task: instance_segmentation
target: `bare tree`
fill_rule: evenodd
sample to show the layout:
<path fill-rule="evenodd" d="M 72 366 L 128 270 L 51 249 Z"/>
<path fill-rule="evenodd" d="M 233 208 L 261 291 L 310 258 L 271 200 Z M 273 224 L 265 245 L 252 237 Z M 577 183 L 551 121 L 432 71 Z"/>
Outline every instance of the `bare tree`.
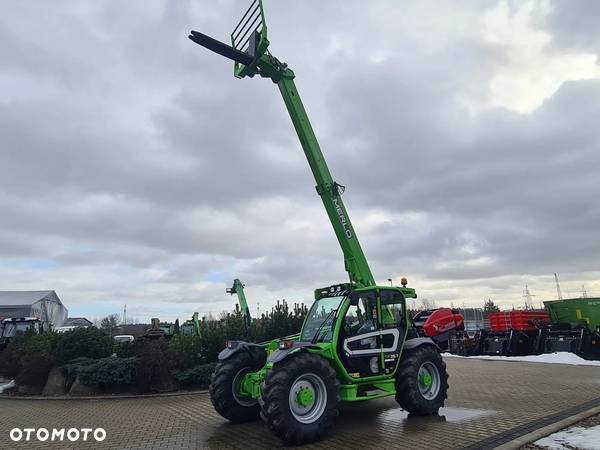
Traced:
<path fill-rule="evenodd" d="M 435 309 L 436 307 L 435 300 L 431 300 L 427 298 L 422 298 L 421 301 L 421 309 Z"/>
<path fill-rule="evenodd" d="M 434 309 L 436 308 L 436 304 L 435 300 L 424 298 L 420 298 L 422 299 L 417 300 L 414 305 L 416 309 L 420 311 L 425 310 Z"/>
<path fill-rule="evenodd" d="M 100 324 L 100 328 L 108 332 L 112 335 L 117 326 L 119 325 L 120 321 L 120 316 L 117 314 L 111 314 L 101 319 Z"/>

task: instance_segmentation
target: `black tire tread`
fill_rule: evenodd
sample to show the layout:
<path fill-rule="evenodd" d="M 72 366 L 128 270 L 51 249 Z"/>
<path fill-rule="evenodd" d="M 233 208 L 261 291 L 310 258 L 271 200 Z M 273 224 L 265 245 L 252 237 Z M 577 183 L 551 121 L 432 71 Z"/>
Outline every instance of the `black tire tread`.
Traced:
<path fill-rule="evenodd" d="M 340 400 L 340 384 L 334 369 L 324 358 L 306 353 L 301 353 L 285 360 L 275 366 L 269 373 L 261 386 L 261 416 L 275 435 L 288 443 L 299 445 L 315 441 L 321 438 L 339 414 L 338 407 Z M 320 419 L 311 424 L 302 424 L 295 420 L 288 407 L 289 390 L 294 380 L 303 373 L 317 373 L 324 381 L 328 395 L 327 406 Z"/>
<path fill-rule="evenodd" d="M 425 345 L 407 351 L 402 357 L 399 369 L 396 378 L 396 400 L 404 410 L 414 415 L 428 415 L 437 414 L 440 408 L 444 406 L 445 400 L 447 399 L 448 381 L 449 376 L 447 372 L 446 365 L 437 349 L 430 345 Z M 437 397 L 432 400 L 425 399 L 419 392 L 417 376 L 418 370 L 421 364 L 428 360 L 434 362 L 439 370 L 441 379 L 440 391 Z"/>
<path fill-rule="evenodd" d="M 211 377 L 211 382 L 209 388 L 210 399 L 216 411 L 223 417 L 234 423 L 242 423 L 259 419 L 260 409 L 258 403 L 252 406 L 243 406 L 236 401 L 232 391 L 232 384 L 235 376 L 243 367 L 251 367 L 257 370 L 260 368 L 260 362 L 248 352 L 242 351 L 223 361 L 219 361 Z"/>

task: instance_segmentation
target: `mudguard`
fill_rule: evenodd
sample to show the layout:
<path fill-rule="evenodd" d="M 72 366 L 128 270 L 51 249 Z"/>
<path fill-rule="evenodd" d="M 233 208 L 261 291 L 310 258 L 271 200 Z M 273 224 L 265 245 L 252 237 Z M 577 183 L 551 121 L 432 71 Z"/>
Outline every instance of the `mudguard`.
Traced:
<path fill-rule="evenodd" d="M 264 347 L 260 345 L 243 341 L 229 341 L 228 346 L 219 353 L 218 358 L 219 361 L 225 360 L 243 350 L 250 351 L 254 350 L 258 347 L 264 350 Z"/>
<path fill-rule="evenodd" d="M 290 355 L 303 351 L 305 351 L 310 348 L 318 349 L 321 348 L 309 342 L 294 342 L 291 348 L 287 349 L 279 349 L 275 351 L 268 357 L 267 362 L 273 363 L 273 364 L 281 361 Z"/>
<path fill-rule="evenodd" d="M 441 352 L 440 348 L 431 338 L 427 337 L 418 337 L 420 338 L 415 338 L 407 340 L 404 345 L 404 350 L 410 350 L 425 345 L 430 345 L 434 347 Z"/>

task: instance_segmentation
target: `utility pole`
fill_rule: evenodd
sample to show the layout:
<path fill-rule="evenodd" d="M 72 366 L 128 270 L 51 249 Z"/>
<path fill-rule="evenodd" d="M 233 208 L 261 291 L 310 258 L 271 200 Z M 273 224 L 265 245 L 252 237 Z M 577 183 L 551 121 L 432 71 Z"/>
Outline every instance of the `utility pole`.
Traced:
<path fill-rule="evenodd" d="M 558 300 L 563 300 L 563 298 L 559 282 L 558 278 L 557 273 L 554 274 L 556 286 L 558 298 Z"/>
<path fill-rule="evenodd" d="M 586 285 L 582 285 L 582 298 L 588 298 L 587 293 L 585 286 Z"/>
<path fill-rule="evenodd" d="M 123 316 L 123 325 L 124 325 L 128 324 L 126 322 L 126 304 L 124 305 Z"/>

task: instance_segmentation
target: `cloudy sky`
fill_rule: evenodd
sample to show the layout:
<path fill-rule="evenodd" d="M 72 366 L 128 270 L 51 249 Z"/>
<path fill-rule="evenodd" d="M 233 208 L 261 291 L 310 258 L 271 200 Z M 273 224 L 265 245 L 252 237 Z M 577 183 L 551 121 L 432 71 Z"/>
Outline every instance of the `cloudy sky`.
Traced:
<path fill-rule="evenodd" d="M 230 62 L 202 49 L 186 38 L 191 28 L 225 40 L 248 2 L 224 0 L 152 1 L 28 1 L 3 1 L 0 32 L 0 290 L 55 289 L 74 316 L 96 317 L 120 311 L 126 302 L 129 317 L 188 318 L 193 311 L 219 313 L 235 303 L 224 291 L 234 277 L 244 280 L 252 309 L 265 309 L 278 298 L 310 303 L 313 288 L 346 280 L 341 253 L 314 187 L 314 182 L 277 88 L 266 79 L 234 79 Z M 407 276 L 420 295 L 443 305 L 479 305 L 488 297 L 507 307 L 520 305 L 526 283 L 538 301 L 555 297 L 553 273 L 558 271 L 564 294 L 579 296 L 583 287 L 600 296 L 600 52 L 599 3 L 583 1 L 431 1 L 265 0 L 272 53 L 295 69 L 298 86 L 335 179 L 348 187 L 343 197 L 378 282 Z"/>

